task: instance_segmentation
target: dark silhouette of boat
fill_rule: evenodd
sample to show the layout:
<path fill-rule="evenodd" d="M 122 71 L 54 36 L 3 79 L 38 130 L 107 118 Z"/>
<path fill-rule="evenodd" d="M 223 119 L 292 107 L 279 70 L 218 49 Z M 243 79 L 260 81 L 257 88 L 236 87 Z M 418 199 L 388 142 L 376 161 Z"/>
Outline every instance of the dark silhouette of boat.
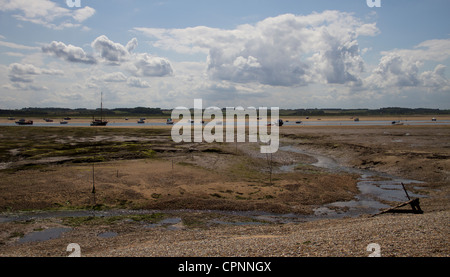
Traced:
<path fill-rule="evenodd" d="M 21 120 L 16 121 L 15 123 L 18 125 L 33 125 L 33 121 L 31 120 L 19 119 Z"/>
<path fill-rule="evenodd" d="M 94 117 L 90 125 L 91 126 L 105 126 L 109 123 L 107 122 L 109 121 L 103 120 L 103 116 L 102 99 L 102 92 L 101 95 L 101 104 L 100 115 L 100 119 L 95 119 Z"/>

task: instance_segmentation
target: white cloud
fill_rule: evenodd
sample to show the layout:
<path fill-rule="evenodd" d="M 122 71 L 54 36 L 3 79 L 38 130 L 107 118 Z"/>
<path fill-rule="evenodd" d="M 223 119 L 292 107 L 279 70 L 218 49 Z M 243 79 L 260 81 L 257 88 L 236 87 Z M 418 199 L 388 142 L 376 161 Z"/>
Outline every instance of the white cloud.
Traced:
<path fill-rule="evenodd" d="M 149 77 L 153 76 L 158 77 L 169 76 L 173 74 L 173 70 L 170 61 L 164 58 L 153 56 L 149 54 L 145 53 L 141 53 L 137 54 L 133 54 L 132 60 L 124 65 L 128 71 L 132 73 L 135 77 Z"/>
<path fill-rule="evenodd" d="M 133 38 L 133 39 L 129 41 L 125 47 L 130 54 L 138 45 L 138 42 L 136 38 Z"/>
<path fill-rule="evenodd" d="M 127 85 L 132 86 L 130 87 L 145 88 L 149 88 L 150 86 L 151 85 L 147 82 L 136 77 L 129 77 L 127 80 Z"/>
<path fill-rule="evenodd" d="M 114 63 L 118 63 L 128 59 L 130 54 L 126 47 L 125 47 L 119 43 L 116 43 L 108 39 L 108 37 L 104 35 L 101 35 L 94 40 L 91 44 L 91 47 L 97 52 L 104 61 Z"/>
<path fill-rule="evenodd" d="M 115 73 L 111 73 L 103 75 L 101 79 L 107 82 L 123 82 L 127 80 L 127 77 L 121 72 L 113 72 Z"/>
<path fill-rule="evenodd" d="M 71 45 L 67 45 L 62 42 L 53 41 L 48 45 L 43 46 L 42 49 L 43 52 L 52 54 L 67 61 L 72 62 L 82 63 L 89 64 L 95 64 L 96 60 L 91 56 L 86 53 L 82 48 L 75 46 Z"/>
<path fill-rule="evenodd" d="M 35 50 L 39 49 L 39 47 L 35 47 L 23 45 L 10 42 L 4 41 L 0 41 L 0 46 L 16 49 L 21 50 Z"/>
<path fill-rule="evenodd" d="M 241 83 L 254 82 L 278 86 L 291 86 L 308 84 L 313 82 L 336 83 L 340 84 L 349 83 L 361 83 L 360 76 L 364 69 L 364 63 L 361 57 L 357 40 L 360 35 L 371 36 L 378 34 L 378 29 L 374 23 L 367 24 L 348 13 L 333 11 L 325 11 L 304 16 L 300 15 L 286 14 L 265 19 L 253 25 L 246 24 L 238 26 L 234 29 L 228 30 L 200 26 L 192 28 L 176 29 L 133 28 L 138 31 L 153 39 L 152 46 L 171 49 L 181 53 L 208 53 L 207 64 L 207 72 L 212 79 L 225 80 Z"/>
<path fill-rule="evenodd" d="M 378 88 L 395 87 L 417 87 L 434 88 L 438 90 L 449 90 L 450 84 L 444 73 L 446 68 L 443 64 L 437 64 L 434 70 L 421 72 L 421 70 L 426 62 L 442 62 L 450 58 L 450 39 L 445 39 L 441 40 L 431 40 L 425 41 L 416 46 L 412 49 L 397 49 L 390 51 L 383 51 L 382 56 L 378 65 L 372 72 L 370 76 L 366 78 L 367 86 Z"/>
<path fill-rule="evenodd" d="M 92 42 L 91 46 L 98 54 L 102 60 L 108 63 L 116 65 L 121 65 L 136 77 L 147 77 L 154 76 L 159 77 L 172 75 L 173 71 L 170 61 L 164 58 L 151 55 L 147 53 L 130 53 L 139 45 L 136 38 L 131 39 L 124 47 L 122 44 L 114 42 L 107 38 L 106 36 L 102 35 L 97 38 Z"/>
<path fill-rule="evenodd" d="M 88 6 L 85 7 L 80 9 L 76 9 L 73 13 L 72 18 L 79 22 L 82 22 L 86 20 L 94 15 L 96 11 L 92 8 Z"/>
<path fill-rule="evenodd" d="M 14 63 L 9 66 L 9 77 L 12 82 L 19 82 L 28 83 L 33 82 L 33 76 L 40 75 L 62 75 L 64 74 L 61 70 L 44 69 L 36 67 L 35 66 L 31 64 L 26 64 Z"/>
<path fill-rule="evenodd" d="M 81 26 L 80 23 L 91 17 L 95 14 L 95 9 L 88 6 L 78 9 L 69 9 L 49 0 L 35 0 L 31 1 L 27 0 L 0 0 L 0 10 L 5 11 L 16 12 L 13 15 L 16 19 L 42 25 L 48 28 L 57 29 L 71 28 Z M 66 1 L 61 1 L 64 6 Z"/>

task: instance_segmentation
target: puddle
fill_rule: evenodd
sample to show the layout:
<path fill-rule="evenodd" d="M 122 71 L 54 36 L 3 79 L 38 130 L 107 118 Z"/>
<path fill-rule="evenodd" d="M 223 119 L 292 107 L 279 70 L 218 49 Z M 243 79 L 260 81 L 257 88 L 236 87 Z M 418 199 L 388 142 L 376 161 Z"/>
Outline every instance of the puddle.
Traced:
<path fill-rule="evenodd" d="M 40 241 L 45 241 L 58 238 L 60 237 L 62 233 L 67 232 L 71 230 L 71 228 L 64 228 L 60 227 L 62 228 L 51 228 L 41 231 L 36 231 L 28 234 L 18 240 L 19 243 L 35 242 Z"/>
<path fill-rule="evenodd" d="M 145 228 L 149 228 L 164 227 L 169 230 L 178 230 L 183 229 L 182 220 L 181 218 L 177 217 L 172 217 L 174 218 L 169 218 L 162 220 L 157 223 L 154 223 L 145 225 Z"/>
<path fill-rule="evenodd" d="M 342 201 L 336 202 L 314 209 L 315 216 L 322 217 L 335 217 L 356 216 L 362 214 L 371 214 L 379 212 L 382 209 L 391 207 L 381 202 L 384 201 L 391 201 L 400 202 L 407 201 L 408 199 L 400 183 L 407 184 L 419 184 L 424 182 L 402 178 L 388 174 L 364 169 L 360 169 L 348 167 L 341 165 L 333 159 L 319 154 L 313 153 L 291 146 L 283 146 L 278 149 L 284 151 L 293 152 L 308 155 L 313 157 L 318 161 L 311 165 L 326 169 L 332 172 L 344 172 L 352 174 L 358 174 L 360 177 L 357 183 L 357 186 L 360 192 L 352 201 Z M 281 171 L 293 171 L 296 165 L 280 166 Z M 425 196 L 408 192 L 409 197 L 427 197 Z"/>
<path fill-rule="evenodd" d="M 181 222 L 182 220 L 181 218 L 175 217 L 173 218 L 168 218 L 160 221 L 159 223 L 162 224 L 176 224 Z"/>

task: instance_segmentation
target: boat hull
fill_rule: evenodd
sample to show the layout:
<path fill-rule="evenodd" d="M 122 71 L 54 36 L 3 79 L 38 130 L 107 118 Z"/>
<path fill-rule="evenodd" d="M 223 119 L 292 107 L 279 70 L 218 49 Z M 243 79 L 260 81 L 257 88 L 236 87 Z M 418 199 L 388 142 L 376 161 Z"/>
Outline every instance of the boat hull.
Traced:
<path fill-rule="evenodd" d="M 106 121 L 95 121 L 91 122 L 90 126 L 106 126 L 108 122 Z"/>

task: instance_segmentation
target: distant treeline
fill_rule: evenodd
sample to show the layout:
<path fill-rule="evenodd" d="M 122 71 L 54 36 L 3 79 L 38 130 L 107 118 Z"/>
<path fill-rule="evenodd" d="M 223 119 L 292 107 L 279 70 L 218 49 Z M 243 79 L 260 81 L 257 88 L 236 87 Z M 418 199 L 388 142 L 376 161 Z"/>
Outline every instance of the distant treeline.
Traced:
<path fill-rule="evenodd" d="M 433 109 L 423 108 L 410 108 L 388 107 L 377 109 L 280 109 L 279 116 L 378 116 L 401 115 L 446 115 L 450 114 L 450 110 Z M 94 116 L 98 117 L 101 113 L 100 109 L 90 109 L 80 108 L 76 109 L 62 108 L 24 108 L 12 110 L 0 109 L 0 117 L 41 117 L 45 118 L 74 116 L 75 117 L 90 117 Z M 156 117 L 161 116 L 170 116 L 172 110 L 158 108 L 137 107 L 133 108 L 125 108 L 103 109 L 102 113 L 104 117 L 133 117 L 152 116 Z M 270 114 L 270 109 L 267 110 L 268 114 Z"/>
<path fill-rule="evenodd" d="M 159 108 L 136 107 L 134 108 L 126 108 L 104 109 L 102 111 L 99 109 L 90 109 L 80 108 L 76 109 L 62 108 L 26 108 L 11 110 L 6 110 L 0 109 L 0 116 L 7 117 L 13 116 L 16 117 L 22 116 L 23 117 L 65 117 L 69 116 L 82 117 L 90 117 L 94 116 L 98 117 L 102 113 L 106 117 L 129 116 L 161 116 L 165 114 L 163 110 Z"/>
<path fill-rule="evenodd" d="M 385 108 L 375 109 L 302 109 L 280 110 L 280 115 L 289 116 L 287 115 L 298 116 L 352 116 L 378 116 L 401 115 L 437 115 L 450 114 L 450 110 L 431 109 L 425 108 L 410 108 L 390 107 Z"/>

